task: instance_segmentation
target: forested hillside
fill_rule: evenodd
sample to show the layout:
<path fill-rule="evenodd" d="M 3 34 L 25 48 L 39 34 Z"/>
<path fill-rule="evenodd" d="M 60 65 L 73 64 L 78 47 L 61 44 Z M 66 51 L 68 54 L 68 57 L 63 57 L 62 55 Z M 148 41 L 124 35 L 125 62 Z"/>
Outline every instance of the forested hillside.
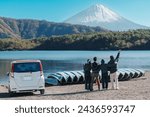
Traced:
<path fill-rule="evenodd" d="M 106 31 L 105 29 L 98 27 L 93 27 L 78 25 L 74 25 L 62 23 L 58 23 L 50 22 L 42 20 L 43 21 L 38 20 L 34 20 L 22 19 L 18 20 L 20 19 L 4 18 L 0 17 L 0 39 L 7 38 L 19 38 L 28 39 L 44 37 L 49 37 L 53 35 L 57 35 L 74 34 L 84 33 L 93 32 L 101 32 Z"/>
<path fill-rule="evenodd" d="M 90 33 L 78 34 L 59 36 L 54 36 L 46 38 L 38 38 L 30 40 L 12 39 L 6 39 L 0 40 L 0 50 L 113 50 L 117 49 L 134 50 L 150 50 L 150 30 L 133 30 L 135 31 L 119 32 L 108 32 Z"/>

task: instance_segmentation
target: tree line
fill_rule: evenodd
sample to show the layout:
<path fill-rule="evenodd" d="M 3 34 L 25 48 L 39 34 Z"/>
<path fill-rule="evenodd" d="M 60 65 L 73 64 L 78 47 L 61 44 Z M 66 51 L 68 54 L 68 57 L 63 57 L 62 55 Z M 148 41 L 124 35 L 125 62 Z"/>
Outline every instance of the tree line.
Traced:
<path fill-rule="evenodd" d="M 118 32 L 110 32 L 112 31 L 106 32 L 84 33 L 80 34 L 76 34 L 60 36 L 43 37 L 41 38 L 31 39 L 27 40 L 23 39 L 1 39 L 0 42 L 0 50 L 114 50 L 118 49 L 129 50 L 150 50 L 150 30 L 148 29 L 141 29 L 137 30 L 133 30 Z"/>

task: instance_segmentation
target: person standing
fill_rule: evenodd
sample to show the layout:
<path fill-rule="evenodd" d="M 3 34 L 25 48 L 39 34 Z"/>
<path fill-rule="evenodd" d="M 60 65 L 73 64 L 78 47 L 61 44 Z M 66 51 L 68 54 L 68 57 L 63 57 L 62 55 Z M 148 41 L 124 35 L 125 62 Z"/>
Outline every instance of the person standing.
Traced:
<path fill-rule="evenodd" d="M 117 72 L 117 64 L 119 60 L 120 53 L 120 49 L 115 59 L 114 56 L 110 56 L 110 61 L 108 63 L 110 74 L 110 78 L 112 86 L 112 89 L 119 89 L 119 86 Z"/>
<path fill-rule="evenodd" d="M 84 69 L 85 83 L 85 88 L 86 90 L 90 90 L 91 78 L 91 61 L 88 59 L 86 64 L 84 64 L 83 69 Z"/>
<path fill-rule="evenodd" d="M 103 59 L 102 58 L 100 67 L 101 71 L 102 81 L 102 87 L 103 91 L 105 88 L 107 91 L 108 87 L 109 78 L 108 75 L 108 63 L 107 65 Z"/>
<path fill-rule="evenodd" d="M 94 62 L 92 64 L 92 75 L 91 88 L 91 92 L 93 89 L 93 84 L 96 79 L 96 82 L 98 86 L 98 90 L 100 90 L 100 75 L 99 77 L 100 66 L 97 62 L 97 57 L 94 57 L 93 60 Z"/>

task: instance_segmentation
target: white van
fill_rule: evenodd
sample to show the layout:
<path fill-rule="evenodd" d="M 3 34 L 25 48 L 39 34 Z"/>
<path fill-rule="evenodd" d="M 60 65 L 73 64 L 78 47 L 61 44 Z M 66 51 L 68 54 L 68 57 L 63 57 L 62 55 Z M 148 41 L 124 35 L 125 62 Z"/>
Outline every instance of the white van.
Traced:
<path fill-rule="evenodd" d="M 17 61 L 12 61 L 11 64 L 11 70 L 9 74 L 9 85 L 8 90 L 11 96 L 14 93 L 25 92 L 29 92 L 40 91 L 41 94 L 44 94 L 45 90 L 45 82 L 43 72 L 42 65 L 40 60 L 15 60 Z"/>

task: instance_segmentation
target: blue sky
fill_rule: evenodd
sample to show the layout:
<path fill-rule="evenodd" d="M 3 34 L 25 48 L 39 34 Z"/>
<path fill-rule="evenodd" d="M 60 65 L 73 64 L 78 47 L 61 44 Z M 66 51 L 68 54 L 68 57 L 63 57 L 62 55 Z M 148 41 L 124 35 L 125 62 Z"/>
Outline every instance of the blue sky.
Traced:
<path fill-rule="evenodd" d="M 100 3 L 114 11 L 118 13 L 122 16 L 130 20 L 143 25 L 150 26 L 150 0 L 0 0 L 0 16 L 5 17 L 9 17 L 23 19 L 35 19 L 52 21 L 57 22 L 61 22 L 70 17 L 94 4 Z"/>

